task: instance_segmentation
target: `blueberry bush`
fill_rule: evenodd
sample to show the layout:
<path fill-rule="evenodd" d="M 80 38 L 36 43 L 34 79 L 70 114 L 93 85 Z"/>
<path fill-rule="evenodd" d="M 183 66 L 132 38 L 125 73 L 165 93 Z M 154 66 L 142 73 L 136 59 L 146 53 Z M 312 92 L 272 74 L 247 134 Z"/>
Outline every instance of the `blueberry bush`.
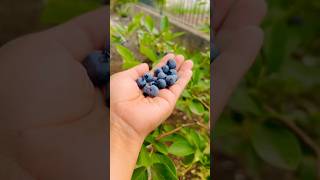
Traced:
<path fill-rule="evenodd" d="M 161 125 L 146 138 L 141 149 L 132 180 L 155 179 L 165 179 L 169 180 L 180 179 L 210 179 L 210 143 L 209 139 L 210 85 L 210 52 L 209 48 L 192 52 L 179 43 L 179 38 L 183 38 L 184 32 L 173 32 L 167 17 L 164 15 L 158 23 L 152 17 L 142 14 L 136 14 L 135 16 L 122 22 L 113 22 L 111 29 L 111 59 L 116 61 L 114 57 L 119 57 L 122 61 L 122 69 L 126 69 L 134 66 L 140 63 L 145 62 L 152 66 L 158 63 L 161 58 L 169 52 L 184 55 L 186 59 L 192 59 L 194 63 L 193 77 L 191 81 L 178 102 L 174 112 L 165 123 Z"/>
<path fill-rule="evenodd" d="M 301 0 L 285 1 L 268 0 L 269 12 L 262 26 L 265 31 L 265 41 L 262 49 L 253 66 L 234 94 L 228 106 L 221 117 L 217 122 L 214 132 L 215 151 L 217 156 L 227 156 L 235 162 L 240 164 L 241 170 L 245 171 L 245 176 L 251 179 L 289 179 L 310 180 L 319 179 L 320 165 L 320 95 L 320 52 L 320 25 L 319 21 L 320 13 L 320 2 L 315 0 L 306 2 Z M 224 167 L 220 166 L 217 170 L 221 172 Z M 239 169 L 234 169 L 234 176 Z M 219 178 L 224 179 L 222 174 Z M 223 162 L 215 162 L 219 164 Z"/>

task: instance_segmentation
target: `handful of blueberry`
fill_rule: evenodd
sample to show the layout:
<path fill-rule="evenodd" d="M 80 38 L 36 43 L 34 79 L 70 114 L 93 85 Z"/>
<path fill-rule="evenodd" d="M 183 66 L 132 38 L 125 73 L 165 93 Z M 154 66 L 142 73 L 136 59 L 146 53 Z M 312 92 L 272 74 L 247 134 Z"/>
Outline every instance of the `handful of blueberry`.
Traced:
<path fill-rule="evenodd" d="M 139 88 L 142 89 L 145 96 L 156 97 L 158 94 L 160 89 L 168 88 L 173 85 L 174 85 L 178 78 L 176 67 L 176 63 L 174 59 L 169 59 L 166 64 L 160 68 L 155 69 L 154 73 L 154 77 L 150 72 L 146 73 L 141 77 L 136 80 L 136 82 Z"/>

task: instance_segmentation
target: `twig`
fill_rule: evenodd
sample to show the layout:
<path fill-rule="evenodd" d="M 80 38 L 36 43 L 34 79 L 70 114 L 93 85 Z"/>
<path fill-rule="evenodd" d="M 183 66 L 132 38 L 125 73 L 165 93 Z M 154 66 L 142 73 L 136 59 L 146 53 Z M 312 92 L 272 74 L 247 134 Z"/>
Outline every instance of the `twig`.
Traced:
<path fill-rule="evenodd" d="M 265 106 L 265 109 L 289 128 L 302 140 L 304 144 L 305 144 L 310 147 L 309 148 L 313 150 L 316 156 L 317 162 L 317 179 L 320 180 L 320 148 L 307 134 L 292 121 L 285 116 L 282 115 L 278 113 L 270 107 L 269 106 Z"/>
<path fill-rule="evenodd" d="M 159 140 L 165 137 L 175 133 L 176 132 L 182 129 L 182 128 L 192 126 L 198 124 L 196 123 L 186 123 L 188 124 L 184 124 L 179 127 L 176 128 L 172 130 L 162 134 L 157 137 L 156 140 Z"/>
<path fill-rule="evenodd" d="M 152 176 L 151 169 L 149 166 L 147 169 L 148 176 L 148 180 L 152 180 Z"/>

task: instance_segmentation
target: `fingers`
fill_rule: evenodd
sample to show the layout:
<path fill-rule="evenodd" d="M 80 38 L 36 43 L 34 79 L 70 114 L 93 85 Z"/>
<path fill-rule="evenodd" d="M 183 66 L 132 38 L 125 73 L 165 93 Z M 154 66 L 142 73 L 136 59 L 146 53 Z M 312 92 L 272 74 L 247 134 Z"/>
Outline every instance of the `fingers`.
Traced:
<path fill-rule="evenodd" d="M 190 80 L 192 76 L 192 72 L 193 62 L 190 60 L 186 60 L 181 66 L 179 71 L 178 72 L 179 79 L 178 80 L 174 85 L 169 88 L 173 93 L 176 97 L 178 99 L 182 92 L 183 91 Z"/>
<path fill-rule="evenodd" d="M 107 7 L 104 7 L 97 10 L 88 13 L 71 20 L 66 23 L 50 29 L 41 33 L 49 41 L 60 44 L 62 46 L 77 60 L 82 61 L 87 55 L 89 53 L 93 51 L 102 49 L 105 45 L 109 27 L 108 19 L 109 20 Z"/>
<path fill-rule="evenodd" d="M 230 10 L 223 24 L 222 29 L 227 30 L 232 30 L 248 26 L 257 26 L 260 24 L 266 13 L 267 8 L 264 0 L 238 0 L 234 2 L 234 3 L 230 8 Z"/>
<path fill-rule="evenodd" d="M 141 64 L 136 66 L 123 72 L 124 73 L 125 73 L 129 76 L 134 80 L 136 80 L 140 77 L 144 75 L 145 73 L 149 71 L 149 67 L 148 64 L 144 63 Z"/>
<path fill-rule="evenodd" d="M 224 43 L 229 45 L 225 47 L 223 52 L 211 66 L 213 74 L 210 76 L 214 79 L 211 81 L 214 93 L 213 94 L 213 107 L 215 107 L 212 116 L 215 121 L 220 114 L 228 100 L 229 97 L 242 77 L 249 68 L 253 62 L 262 44 L 263 38 L 263 32 L 257 27 L 251 26 L 240 29 L 233 33 L 233 36 L 230 37 L 230 41 Z M 226 34 L 225 36 L 231 36 Z"/>
<path fill-rule="evenodd" d="M 230 10 L 232 5 L 236 0 L 218 0 L 210 3 L 214 3 L 213 13 L 213 23 L 211 23 L 214 27 L 214 31 L 217 32 L 220 28 L 222 26 L 223 22 L 225 19 L 227 15 Z"/>
<path fill-rule="evenodd" d="M 159 97 L 163 98 L 166 100 L 173 106 L 176 102 L 180 96 L 182 92 L 183 91 L 190 80 L 192 76 L 192 71 L 193 63 L 191 60 L 187 60 L 182 63 L 180 69 L 178 73 L 179 78 L 177 82 L 172 86 L 168 89 L 164 89 L 160 90 L 159 95 Z"/>
<path fill-rule="evenodd" d="M 184 57 L 181 55 L 179 55 L 175 56 L 174 54 L 170 53 L 168 54 L 162 58 L 162 60 L 156 65 L 156 69 L 157 68 L 161 67 L 165 65 L 169 59 L 175 59 L 177 67 L 177 71 L 178 71 L 184 60 Z"/>

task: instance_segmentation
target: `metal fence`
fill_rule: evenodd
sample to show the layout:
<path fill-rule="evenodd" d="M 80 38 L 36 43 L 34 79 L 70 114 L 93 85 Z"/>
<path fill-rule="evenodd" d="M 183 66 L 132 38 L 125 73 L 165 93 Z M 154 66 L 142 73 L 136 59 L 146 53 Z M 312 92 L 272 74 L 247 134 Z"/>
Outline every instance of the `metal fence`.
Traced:
<path fill-rule="evenodd" d="M 198 29 L 202 27 L 202 26 L 209 25 L 210 21 L 210 0 L 155 0 L 140 0 L 140 2 L 157 9 L 159 10 L 159 13 L 168 14 L 177 21 L 178 21 L 184 24 Z"/>

